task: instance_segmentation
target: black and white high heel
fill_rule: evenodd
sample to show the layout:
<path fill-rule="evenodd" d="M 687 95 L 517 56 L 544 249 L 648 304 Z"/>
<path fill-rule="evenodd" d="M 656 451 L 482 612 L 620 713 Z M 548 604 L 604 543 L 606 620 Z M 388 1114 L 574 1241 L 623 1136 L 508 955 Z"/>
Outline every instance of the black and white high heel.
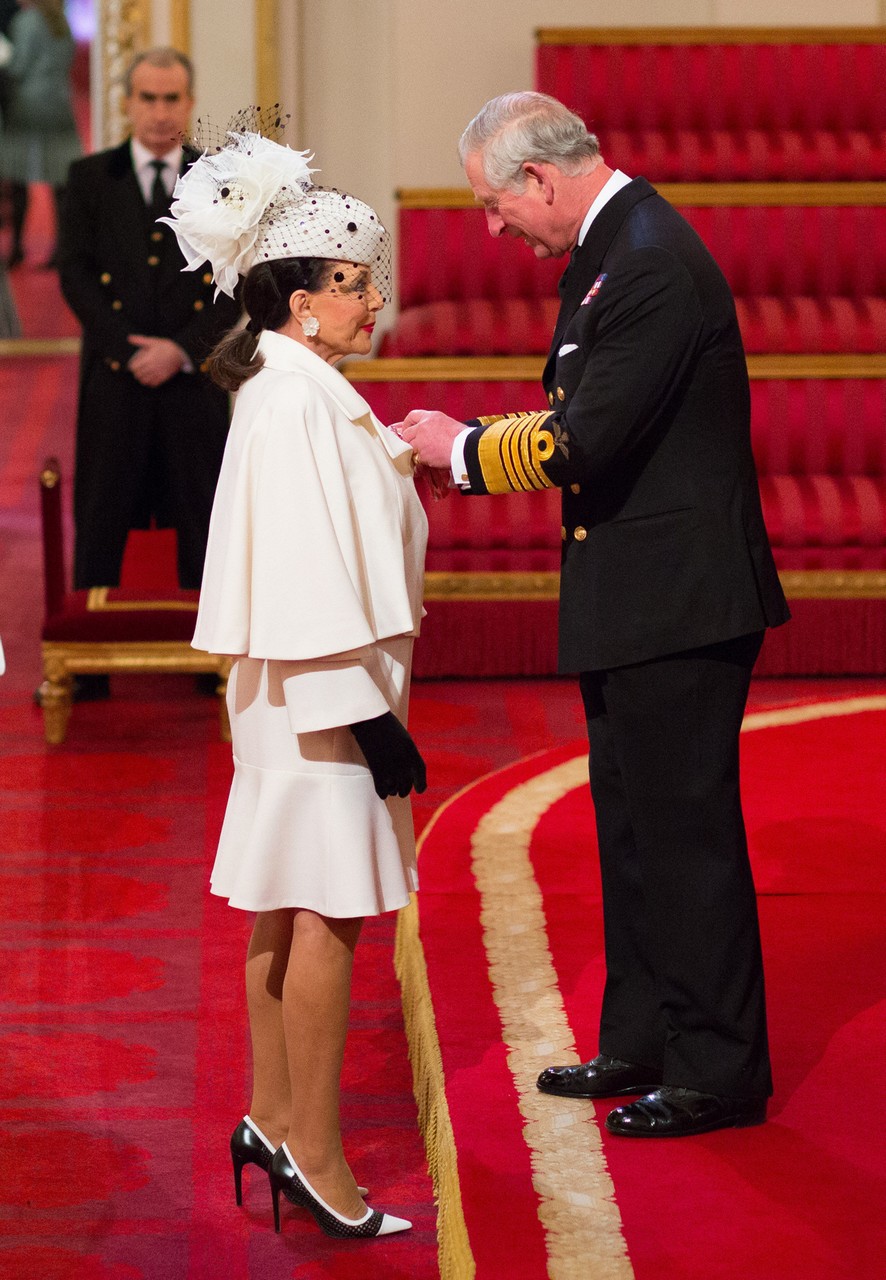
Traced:
<path fill-rule="evenodd" d="M 252 1163 L 269 1173 L 275 1149 L 268 1139 L 247 1114 L 236 1128 L 230 1139 L 230 1146 L 234 1175 L 236 1201 L 237 1205 L 242 1205 L 242 1171 L 245 1164 Z"/>
<path fill-rule="evenodd" d="M 307 1209 L 327 1235 L 340 1238 L 371 1238 L 411 1229 L 410 1221 L 367 1208 L 365 1215 L 356 1220 L 348 1219 L 333 1209 L 314 1191 L 298 1168 L 285 1142 L 274 1155 L 269 1172 L 274 1213 L 275 1232 L 280 1233 L 279 1193 L 282 1192 L 291 1203 Z"/>

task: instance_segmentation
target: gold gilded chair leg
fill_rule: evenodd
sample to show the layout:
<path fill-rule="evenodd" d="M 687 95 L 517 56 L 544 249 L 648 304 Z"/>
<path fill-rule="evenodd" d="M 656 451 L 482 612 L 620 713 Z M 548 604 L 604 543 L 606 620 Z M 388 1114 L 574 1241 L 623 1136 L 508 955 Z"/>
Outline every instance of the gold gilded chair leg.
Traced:
<path fill-rule="evenodd" d="M 40 702 L 43 714 L 45 742 L 54 745 L 58 745 L 64 742 L 72 706 L 72 678 L 68 675 L 60 677 L 48 674 L 39 688 Z"/>

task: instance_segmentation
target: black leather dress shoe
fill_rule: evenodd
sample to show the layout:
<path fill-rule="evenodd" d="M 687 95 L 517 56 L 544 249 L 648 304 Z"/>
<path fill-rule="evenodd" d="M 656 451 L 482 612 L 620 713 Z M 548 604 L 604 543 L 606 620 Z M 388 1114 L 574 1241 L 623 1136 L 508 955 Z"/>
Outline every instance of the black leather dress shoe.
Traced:
<path fill-rule="evenodd" d="M 713 1095 L 683 1088 L 663 1086 L 650 1094 L 611 1112 L 605 1122 L 608 1131 L 619 1136 L 657 1137 L 674 1137 L 696 1135 L 727 1127 L 746 1127 L 764 1123 L 768 1101 L 764 1098 L 746 1099 Z"/>
<path fill-rule="evenodd" d="M 545 1069 L 538 1078 L 537 1086 L 541 1091 L 559 1096 L 589 1098 L 603 1098 L 645 1093 L 660 1084 L 660 1074 L 651 1068 L 601 1054 L 587 1063 L 571 1066 L 556 1066 Z"/>

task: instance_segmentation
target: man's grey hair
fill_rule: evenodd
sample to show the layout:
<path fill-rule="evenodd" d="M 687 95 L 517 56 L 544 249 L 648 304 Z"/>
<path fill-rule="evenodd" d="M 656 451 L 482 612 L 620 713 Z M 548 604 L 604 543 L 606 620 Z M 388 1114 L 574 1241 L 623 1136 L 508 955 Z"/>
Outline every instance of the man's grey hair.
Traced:
<path fill-rule="evenodd" d="M 463 132 L 459 142 L 459 154 L 463 166 L 469 154 L 476 153 L 480 155 L 486 180 L 493 189 L 524 190 L 526 179 L 522 166 L 526 162 L 551 163 L 570 176 L 589 171 L 595 167 L 600 155 L 598 139 L 588 131 L 583 121 L 556 99 L 541 93 L 524 91 L 504 94 L 488 101 Z"/>
<path fill-rule="evenodd" d="M 183 67 L 187 75 L 189 96 L 193 96 L 194 84 L 194 69 L 191 60 L 181 51 L 171 47 L 155 47 L 141 52 L 134 57 L 124 73 L 123 84 L 125 95 L 131 97 L 133 90 L 132 81 L 133 75 L 137 67 L 145 63 L 151 66 L 166 68 L 178 65 Z"/>

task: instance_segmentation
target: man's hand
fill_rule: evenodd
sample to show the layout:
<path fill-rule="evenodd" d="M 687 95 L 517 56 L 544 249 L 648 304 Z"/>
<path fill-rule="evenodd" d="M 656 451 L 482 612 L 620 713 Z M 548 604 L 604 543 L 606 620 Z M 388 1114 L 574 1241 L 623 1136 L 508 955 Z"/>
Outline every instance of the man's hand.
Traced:
<path fill-rule="evenodd" d="M 187 360 L 187 354 L 174 342 L 167 338 L 128 334 L 128 341 L 139 349 L 128 362 L 128 369 L 141 384 L 150 387 L 160 386 L 180 371 Z"/>
<path fill-rule="evenodd" d="M 438 411 L 412 410 L 401 424 L 395 424 L 394 428 L 416 453 L 416 462 L 428 468 L 444 468 L 449 471 L 453 441 L 465 428 L 465 424 Z"/>

